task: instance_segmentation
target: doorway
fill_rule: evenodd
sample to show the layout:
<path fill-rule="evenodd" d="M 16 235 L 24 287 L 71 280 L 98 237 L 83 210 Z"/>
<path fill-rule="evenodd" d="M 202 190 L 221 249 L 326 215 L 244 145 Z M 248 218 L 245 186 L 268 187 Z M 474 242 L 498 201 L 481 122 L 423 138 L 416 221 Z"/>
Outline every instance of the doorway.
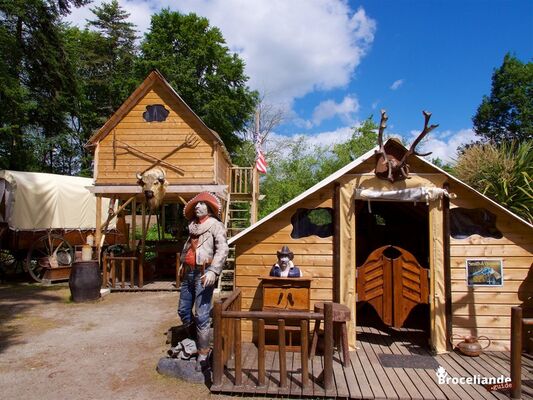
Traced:
<path fill-rule="evenodd" d="M 429 278 L 429 207 L 424 203 L 398 202 L 373 202 L 357 201 L 356 206 L 356 262 L 357 272 L 356 285 L 358 298 L 357 305 L 357 325 L 373 327 L 392 335 L 408 331 L 417 332 L 416 336 L 423 338 L 422 342 L 426 343 L 430 335 Z"/>

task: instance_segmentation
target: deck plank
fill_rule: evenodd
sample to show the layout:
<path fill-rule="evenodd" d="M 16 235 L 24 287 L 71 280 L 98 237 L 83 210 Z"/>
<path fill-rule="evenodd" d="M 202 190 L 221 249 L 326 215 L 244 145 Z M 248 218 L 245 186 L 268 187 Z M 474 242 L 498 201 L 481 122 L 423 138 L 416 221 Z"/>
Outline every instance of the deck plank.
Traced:
<path fill-rule="evenodd" d="M 459 378 L 468 376 L 468 370 L 460 363 L 459 363 L 448 354 L 444 354 L 439 357 L 439 364 L 443 366 L 451 377 L 455 377 Z M 454 388 L 460 388 L 464 389 L 468 396 L 474 399 L 494 399 L 494 396 L 492 396 L 487 392 L 485 388 L 480 387 L 477 385 L 449 385 Z"/>
<path fill-rule="evenodd" d="M 475 360 L 471 357 L 461 355 L 454 351 L 448 353 L 450 358 L 454 359 L 457 363 L 462 365 L 467 372 L 464 376 L 471 376 L 478 375 L 482 377 L 489 377 L 493 375 L 492 373 L 487 370 L 487 368 L 475 362 Z M 483 385 L 473 385 L 480 389 L 480 391 L 486 391 L 486 398 L 494 399 L 500 397 L 495 392 L 491 392 L 486 389 Z"/>
<path fill-rule="evenodd" d="M 246 346 L 243 346 L 243 354 L 247 354 L 247 357 L 243 361 L 242 368 L 243 372 L 242 385 L 242 389 L 236 388 L 233 389 L 233 392 L 237 392 L 244 391 L 253 395 L 258 387 L 257 372 L 257 368 L 258 354 L 257 349 L 253 343 L 247 343 Z"/>
<path fill-rule="evenodd" d="M 312 374 L 313 396 L 318 397 L 325 397 L 325 391 L 322 380 L 322 373 L 323 369 L 322 358 L 315 355 L 312 359 Z"/>
<path fill-rule="evenodd" d="M 344 375 L 346 380 L 350 398 L 361 398 L 363 397 L 359 383 L 356 377 L 354 372 L 354 368 L 352 360 L 352 356 L 348 361 L 348 366 L 343 368 Z M 352 352 L 350 352 L 350 356 L 351 356 Z"/>
<path fill-rule="evenodd" d="M 425 350 L 408 339 L 408 332 L 401 332 L 397 339 L 394 340 L 391 344 L 394 349 L 396 354 L 409 355 L 413 354 L 418 355 L 430 355 Z M 426 384 L 425 374 L 423 375 L 424 380 L 417 370 L 413 368 L 403 368 L 404 371 L 408 376 L 412 384 L 418 391 L 422 399 L 437 399 L 441 393 L 440 389 L 438 394 L 431 391 Z"/>
<path fill-rule="evenodd" d="M 350 395 L 344 372 L 344 366 L 339 362 L 333 362 L 333 366 L 334 380 L 338 398 L 339 397 L 348 398 Z M 342 353 L 338 352 L 339 359 L 341 358 L 341 354 Z"/>
<path fill-rule="evenodd" d="M 410 380 L 403 368 L 384 368 L 391 378 L 391 382 L 393 382 L 395 390 L 400 398 L 417 399 L 421 397 L 414 385 L 412 385 Z M 379 343 L 376 344 L 376 356 L 378 351 L 383 354 L 393 354 L 392 348 L 392 341 L 389 335 L 380 334 Z M 404 386 L 405 382 L 408 384 Z"/>
<path fill-rule="evenodd" d="M 363 352 L 363 350 L 358 348 L 356 352 L 350 352 L 350 358 L 351 364 L 353 371 L 353 373 L 357 381 L 360 392 L 361 398 L 374 398 L 374 396 L 370 386 L 370 384 L 367 378 L 363 367 L 360 362 L 360 357 L 359 359 L 358 353 Z"/>
<path fill-rule="evenodd" d="M 380 382 L 380 380 L 373 367 L 372 366 L 372 362 L 376 363 L 378 360 L 373 360 L 369 357 L 369 353 L 368 349 L 369 345 L 366 341 L 359 339 L 361 351 L 356 352 L 361 367 L 361 371 L 363 371 L 369 383 L 371 389 L 373 393 L 373 398 L 387 398 L 385 391 Z"/>

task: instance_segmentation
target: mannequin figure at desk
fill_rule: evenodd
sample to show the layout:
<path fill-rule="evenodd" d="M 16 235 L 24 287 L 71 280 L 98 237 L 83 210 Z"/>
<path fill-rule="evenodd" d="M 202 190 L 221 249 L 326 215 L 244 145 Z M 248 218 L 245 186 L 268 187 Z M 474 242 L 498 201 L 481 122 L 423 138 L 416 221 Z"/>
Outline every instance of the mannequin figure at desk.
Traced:
<path fill-rule="evenodd" d="M 294 265 L 293 261 L 294 255 L 285 244 L 280 251 L 277 251 L 277 256 L 278 260 L 276 264 L 273 265 L 270 271 L 270 276 L 277 277 L 281 277 L 296 278 L 304 276 L 301 271 L 298 267 Z"/>

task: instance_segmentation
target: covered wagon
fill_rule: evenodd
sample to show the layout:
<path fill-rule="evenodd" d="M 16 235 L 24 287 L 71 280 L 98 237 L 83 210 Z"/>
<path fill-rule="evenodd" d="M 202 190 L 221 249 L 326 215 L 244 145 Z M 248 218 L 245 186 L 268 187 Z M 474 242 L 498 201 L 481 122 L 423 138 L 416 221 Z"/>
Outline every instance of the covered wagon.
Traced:
<path fill-rule="evenodd" d="M 88 189 L 93 183 L 92 178 L 87 178 L 41 173 L 0 170 L 0 265 L 2 269 L 20 267 L 24 268 L 36 281 L 45 282 L 69 278 L 71 263 L 80 255 L 81 251 L 76 252 L 76 247 L 87 243 L 90 235 L 95 235 L 97 209 L 95 196 Z M 113 223 L 107 226 L 106 243 L 112 244 L 126 241 Z M 104 211 L 111 207 L 108 199 L 101 204 Z M 99 212 L 103 220 L 107 218 L 107 212 Z"/>

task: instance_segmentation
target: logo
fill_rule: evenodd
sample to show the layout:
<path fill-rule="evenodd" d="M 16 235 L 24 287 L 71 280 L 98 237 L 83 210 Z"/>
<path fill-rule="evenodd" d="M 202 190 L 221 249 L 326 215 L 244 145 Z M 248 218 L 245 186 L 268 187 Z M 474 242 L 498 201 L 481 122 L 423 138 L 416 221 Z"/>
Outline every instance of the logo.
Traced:
<path fill-rule="evenodd" d="M 511 378 L 501 375 L 498 377 L 483 377 L 479 375 L 474 375 L 467 377 L 453 377 L 448 374 L 444 367 L 440 366 L 436 371 L 437 380 L 439 385 L 447 384 L 460 385 L 482 385 L 490 391 L 502 389 L 508 389 L 512 387 Z"/>

